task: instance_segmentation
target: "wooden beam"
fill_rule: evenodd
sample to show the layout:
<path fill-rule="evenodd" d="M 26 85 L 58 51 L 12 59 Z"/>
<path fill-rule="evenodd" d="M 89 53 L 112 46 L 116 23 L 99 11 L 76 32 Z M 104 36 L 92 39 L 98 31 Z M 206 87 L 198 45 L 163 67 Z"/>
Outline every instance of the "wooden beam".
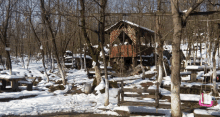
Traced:
<path fill-rule="evenodd" d="M 190 16 L 203 15 L 209 15 L 216 14 L 220 13 L 220 11 L 208 11 L 206 12 L 194 12 L 190 14 Z"/>
<path fill-rule="evenodd" d="M 124 97 L 135 97 L 148 98 L 153 98 L 154 100 L 155 96 L 156 95 L 147 95 L 133 94 L 124 94 Z"/>
<path fill-rule="evenodd" d="M 164 16 L 172 16 L 172 13 L 170 12 L 166 12 L 168 13 L 106 13 L 105 16 L 159 16 L 157 15 Z M 99 16 L 101 14 L 97 13 L 92 14 L 95 16 Z"/>
<path fill-rule="evenodd" d="M 105 16 L 172 16 L 172 13 L 171 12 L 167 12 L 165 13 L 162 12 L 158 13 L 106 13 Z M 189 16 L 202 15 L 210 15 L 220 13 L 220 11 L 209 11 L 205 12 L 194 12 L 189 14 Z M 93 16 L 98 16 L 101 14 L 97 13 L 93 13 Z M 181 15 L 183 15 L 186 13 L 180 12 Z"/>
<path fill-rule="evenodd" d="M 131 92 L 144 93 L 155 93 L 155 89 L 142 89 L 128 88 L 123 88 L 122 90 L 125 92 Z"/>

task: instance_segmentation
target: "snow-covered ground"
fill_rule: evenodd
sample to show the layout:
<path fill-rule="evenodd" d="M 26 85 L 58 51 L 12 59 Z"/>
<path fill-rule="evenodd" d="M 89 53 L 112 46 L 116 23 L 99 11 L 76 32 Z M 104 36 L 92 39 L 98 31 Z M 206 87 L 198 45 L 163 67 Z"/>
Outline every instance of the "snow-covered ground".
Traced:
<path fill-rule="evenodd" d="M 87 94 L 89 95 L 83 93 L 79 94 L 67 94 L 68 89 L 72 89 L 71 88 L 73 84 L 78 87 L 78 89 L 84 91 L 84 83 L 92 83 L 94 79 L 88 79 L 85 70 L 67 70 L 67 80 L 68 84 L 65 90 L 57 90 L 53 92 L 49 92 L 47 86 L 56 85 L 53 81 L 62 80 L 56 75 L 56 71 L 54 74 L 48 72 L 50 79 L 49 83 L 46 82 L 46 76 L 40 72 L 43 71 L 42 63 L 38 61 L 37 63 L 35 62 L 30 63 L 28 70 L 24 68 L 19 64 L 13 64 L 13 72 L 20 76 L 24 75 L 37 77 L 42 77 L 42 81 L 38 83 L 38 85 L 34 87 L 34 91 L 27 91 L 25 86 L 20 86 L 21 91 L 15 92 L 4 92 L 0 93 L 0 99 L 12 99 L 12 100 L 5 102 L 0 102 L 0 116 L 7 115 L 36 115 L 49 113 L 64 112 L 83 112 L 81 113 L 91 112 L 101 114 L 108 114 L 117 115 L 117 113 L 110 110 L 117 105 L 117 101 L 116 96 L 118 89 L 112 88 L 110 90 L 110 103 L 108 107 L 110 111 L 104 111 L 96 109 L 104 105 L 104 94 L 98 93 L 98 95 L 92 94 Z M 33 95 L 36 97 L 32 97 L 14 100 L 12 98 L 17 98 L 27 96 L 31 96 Z M 8 85 L 7 88 L 11 88 Z"/>
<path fill-rule="evenodd" d="M 104 104 L 105 94 L 102 94 L 99 90 L 103 89 L 105 85 L 103 80 L 96 88 L 97 92 L 94 94 L 76 93 L 76 90 L 81 90 L 83 93 L 85 84 L 92 84 L 93 80 L 87 77 L 87 73 L 83 70 L 70 69 L 66 69 L 66 74 L 67 84 L 64 90 L 57 90 L 53 92 L 49 91 L 48 87 L 52 86 L 56 86 L 60 85 L 54 82 L 62 81 L 59 75 L 57 69 L 52 73 L 48 71 L 50 80 L 48 83 L 46 76 L 42 71 L 44 71 L 43 67 L 41 62 L 32 61 L 29 66 L 24 68 L 21 63 L 15 64 L 14 62 L 12 65 L 13 71 L 13 75 L 19 76 L 36 77 L 41 77 L 42 79 L 40 82 L 37 80 L 36 81 L 40 83 L 33 87 L 34 91 L 27 91 L 25 86 L 18 86 L 22 91 L 14 92 L 0 92 L 0 116 L 9 115 L 37 115 L 53 113 L 62 112 L 72 112 L 85 113 L 90 112 L 98 114 L 107 114 L 114 115 L 118 116 L 119 114 L 114 111 L 121 111 L 119 110 L 130 112 L 128 113 L 137 112 L 148 112 L 157 113 L 155 112 L 163 113 L 167 116 L 170 116 L 170 109 L 157 109 L 153 107 L 122 106 L 118 106 L 117 103 L 118 98 L 117 95 L 119 88 L 110 88 L 109 92 L 110 96 L 109 100 L 110 104 L 105 107 Z M 143 88 L 141 84 L 144 83 L 151 82 L 155 84 L 156 82 L 149 79 L 150 78 L 141 79 L 142 74 L 128 77 L 122 77 L 124 78 L 116 77 L 109 80 L 111 81 L 115 81 L 124 79 L 128 79 L 123 83 L 126 83 L 125 88 Z M 220 115 L 220 100 L 218 100 L 219 105 L 205 109 L 195 109 L 193 113 L 200 113 L 208 115 L 214 114 L 216 115 Z M 199 101 L 201 95 L 193 94 L 180 94 L 180 99 L 183 101 Z M 125 97 L 125 100 L 132 101 L 155 102 L 155 100 L 150 98 L 144 98 L 141 100 L 131 97 Z M 181 86 L 192 87 L 193 85 L 200 86 L 203 84 L 199 82 L 188 83 L 186 82 L 182 82 Z M 161 94 L 165 96 L 171 96 L 171 92 L 163 88 L 159 88 Z M 163 85 L 171 85 L 171 80 L 170 76 L 168 76 L 163 78 Z M 145 74 L 155 74 L 155 65 L 149 70 Z M 198 72 L 197 79 L 203 79 L 204 72 Z M 184 117 L 192 117 L 195 115 L 192 113 L 183 113 Z M 168 45 L 165 45 L 164 48 L 170 51 L 172 50 L 172 46 Z M 156 85 L 153 85 L 147 88 L 150 89 L 156 89 Z M 160 103 L 171 103 L 166 100 L 160 100 Z M 186 50 L 187 45 L 181 45 L 182 50 Z M 182 80 L 188 80 L 191 78 L 188 76 L 186 77 L 182 77 Z M 207 51 L 203 51 L 202 57 L 205 57 Z M 2 74 L 7 74 L 9 71 L 1 71 Z M 133 94 L 135 93 L 129 92 L 126 94 Z M 186 51 L 182 52 L 187 55 Z M 9 100 L 3 102 L 4 99 Z M 76 89 L 72 90 L 74 86 Z M 154 77 L 150 79 L 156 79 Z M 8 85 L 7 88 L 11 88 Z M 220 83 L 217 84 L 220 85 Z"/>

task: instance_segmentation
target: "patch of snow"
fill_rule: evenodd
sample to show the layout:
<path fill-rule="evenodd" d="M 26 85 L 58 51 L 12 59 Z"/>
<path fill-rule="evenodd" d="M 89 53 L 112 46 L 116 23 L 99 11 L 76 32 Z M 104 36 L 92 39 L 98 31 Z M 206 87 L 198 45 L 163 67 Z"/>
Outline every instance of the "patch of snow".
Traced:
<path fill-rule="evenodd" d="M 139 27 L 152 33 L 154 33 L 154 31 L 147 28 L 134 23 L 127 20 L 120 20 L 123 22 L 124 22 L 136 27 Z M 104 30 L 107 31 L 119 23 L 120 21 L 118 22 L 114 24 L 110 27 Z"/>
<path fill-rule="evenodd" d="M 182 11 L 182 12 L 186 13 L 188 10 L 186 10 Z"/>

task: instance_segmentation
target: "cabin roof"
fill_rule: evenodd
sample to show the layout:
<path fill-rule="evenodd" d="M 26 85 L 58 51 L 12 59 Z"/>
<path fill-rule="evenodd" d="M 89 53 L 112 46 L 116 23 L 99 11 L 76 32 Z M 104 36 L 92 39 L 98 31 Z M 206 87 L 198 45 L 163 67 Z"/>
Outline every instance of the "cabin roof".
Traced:
<path fill-rule="evenodd" d="M 128 25 L 129 25 L 139 28 L 144 31 L 149 33 L 153 33 L 154 35 L 154 31 L 147 28 L 139 25 L 135 23 L 131 22 L 127 20 L 122 20 L 118 22 L 109 27 L 110 28 L 105 29 L 105 32 L 109 34 L 110 32 L 116 28 L 118 28 L 119 24 L 124 23 Z"/>

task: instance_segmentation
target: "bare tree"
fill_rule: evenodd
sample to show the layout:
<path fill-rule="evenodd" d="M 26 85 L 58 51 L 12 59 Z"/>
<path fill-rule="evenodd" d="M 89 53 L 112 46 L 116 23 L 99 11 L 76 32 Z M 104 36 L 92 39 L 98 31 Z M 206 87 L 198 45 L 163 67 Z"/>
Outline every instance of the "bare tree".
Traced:
<path fill-rule="evenodd" d="M 91 44 L 90 38 L 88 36 L 86 29 L 87 29 L 89 28 L 86 28 L 85 15 L 85 2 L 84 0 L 80 0 L 81 12 L 80 10 L 81 14 L 81 24 L 83 35 L 88 46 L 90 53 L 90 54 L 92 58 L 94 62 L 95 60 L 95 68 L 96 82 L 97 80 L 96 84 L 98 85 L 101 81 L 101 75 L 100 64 L 98 60 L 101 49 L 101 48 L 99 45 L 98 48 L 94 48 Z M 94 86 L 93 87 L 94 89 Z"/>
<path fill-rule="evenodd" d="M 56 39 L 57 30 L 56 29 L 55 34 L 52 28 L 52 26 L 51 21 L 52 21 L 50 16 L 50 12 L 45 9 L 45 7 L 44 0 L 40 0 L 40 2 L 41 6 L 40 4 L 41 10 L 42 22 L 43 22 L 49 31 L 50 35 L 51 33 L 52 39 L 53 51 L 56 59 L 57 61 L 57 65 L 63 81 L 63 84 L 66 85 L 65 75 L 63 69 L 61 65 L 60 60 L 58 53 L 57 46 L 55 41 Z M 60 20 L 59 20 L 57 25 L 59 26 Z"/>
<path fill-rule="evenodd" d="M 104 45 L 105 35 L 105 31 L 104 33 L 105 29 L 104 30 L 105 26 L 105 10 L 107 2 L 107 0 L 100 0 L 100 8 L 101 6 L 100 15 L 100 28 L 99 35 L 101 42 L 100 40 L 100 44 L 103 60 L 104 65 L 105 77 L 105 96 L 106 94 L 105 100 L 105 104 L 104 104 L 105 106 L 109 105 L 109 85 L 107 73 L 107 64 L 104 50 L 103 43 Z"/>
<path fill-rule="evenodd" d="M 180 17 L 179 6 L 179 0 L 171 0 L 171 6 L 173 18 L 174 31 L 172 45 L 172 65 L 171 82 L 171 112 L 172 116 L 181 116 L 181 110 L 180 89 L 180 84 L 181 86 L 180 78 L 180 65 L 181 67 L 180 58 L 180 46 L 182 31 L 184 24 L 192 11 L 196 9 L 204 0 L 198 0 L 193 6 L 189 8 L 182 18 Z"/>
<path fill-rule="evenodd" d="M 4 14 L 4 11 L 2 15 L 4 19 L 5 16 L 5 19 L 3 20 L 1 25 L 2 25 L 0 32 L 0 40 L 3 45 L 4 45 L 6 54 L 7 61 L 6 68 L 7 69 L 9 70 L 9 74 L 12 75 L 12 66 L 11 64 L 10 49 L 8 37 L 10 38 L 10 35 L 8 35 L 9 23 L 10 18 L 12 14 L 12 9 L 17 2 L 17 1 L 8 0 L 6 1 L 1 1 L 2 8 L 4 9 L 1 9 L 6 11 L 6 14 Z"/>
<path fill-rule="evenodd" d="M 44 69 L 45 74 L 47 78 L 47 82 L 49 82 L 49 77 L 46 70 L 45 63 L 45 59 L 44 55 L 45 57 L 43 43 L 41 41 L 36 32 L 32 22 L 31 14 L 32 12 L 30 8 L 29 13 L 30 11 L 28 20 L 32 31 L 37 42 L 39 49 L 40 47 L 42 58 L 42 62 Z M 42 30 L 42 36 L 43 34 L 43 28 Z"/>
<path fill-rule="evenodd" d="M 215 43 L 213 53 L 212 59 L 213 63 L 213 75 L 212 73 L 213 80 L 212 78 L 213 84 L 213 90 L 215 94 L 219 94 L 218 93 L 216 82 L 216 76 L 217 78 L 216 71 L 216 58 L 217 52 L 216 52 L 219 45 L 219 41 L 220 35 L 216 35 L 218 36 L 216 40 L 215 39 Z M 220 26 L 219 24 L 218 30 L 217 34 L 218 33 L 220 32 Z"/>

